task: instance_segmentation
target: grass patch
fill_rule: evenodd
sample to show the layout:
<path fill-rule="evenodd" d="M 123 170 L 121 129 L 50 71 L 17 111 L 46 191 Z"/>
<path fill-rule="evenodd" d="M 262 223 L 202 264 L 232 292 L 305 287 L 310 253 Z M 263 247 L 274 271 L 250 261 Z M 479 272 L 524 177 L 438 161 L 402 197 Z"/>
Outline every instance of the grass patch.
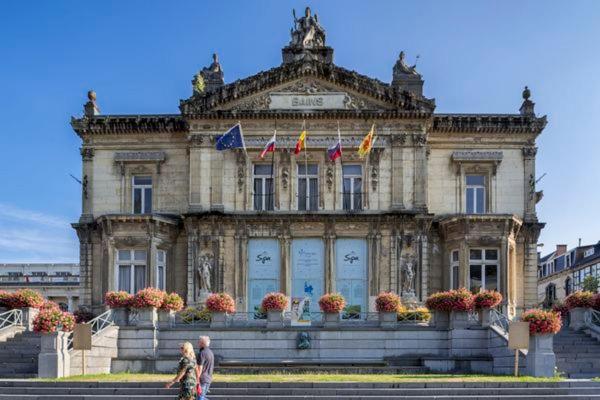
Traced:
<path fill-rule="evenodd" d="M 562 381 L 561 377 L 545 378 L 536 378 L 527 376 L 519 377 L 500 375 L 439 374 L 362 374 L 296 373 L 292 374 L 280 373 L 270 374 L 215 374 L 213 381 L 218 382 L 363 382 L 386 383 L 421 382 L 553 382 Z M 172 379 L 175 374 L 119 373 L 112 374 L 83 375 L 44 381 L 103 382 L 166 382 Z"/>

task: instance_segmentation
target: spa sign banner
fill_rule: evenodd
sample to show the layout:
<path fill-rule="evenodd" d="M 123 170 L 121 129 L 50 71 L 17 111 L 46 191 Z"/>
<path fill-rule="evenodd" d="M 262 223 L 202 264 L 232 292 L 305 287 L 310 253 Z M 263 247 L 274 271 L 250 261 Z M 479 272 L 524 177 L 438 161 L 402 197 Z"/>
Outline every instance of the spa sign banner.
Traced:
<path fill-rule="evenodd" d="M 249 299 L 248 312 L 256 311 L 260 308 L 263 297 L 268 293 L 279 291 L 280 275 L 280 254 L 279 241 L 276 239 L 251 239 L 248 243 L 248 295 Z"/>
<path fill-rule="evenodd" d="M 319 312 L 318 300 L 323 295 L 324 287 L 324 243 L 322 239 L 312 238 L 307 239 L 294 239 L 292 242 L 292 297 L 310 298 L 310 312 Z"/>

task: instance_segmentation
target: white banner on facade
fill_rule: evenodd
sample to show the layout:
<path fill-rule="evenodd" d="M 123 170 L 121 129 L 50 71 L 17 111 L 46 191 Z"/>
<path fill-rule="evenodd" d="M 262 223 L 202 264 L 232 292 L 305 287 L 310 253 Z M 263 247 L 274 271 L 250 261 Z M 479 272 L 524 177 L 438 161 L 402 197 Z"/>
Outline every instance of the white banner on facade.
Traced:
<path fill-rule="evenodd" d="M 310 303 L 310 299 L 307 297 L 293 297 L 291 303 L 291 326 L 310 326 L 311 324 Z"/>
<path fill-rule="evenodd" d="M 310 310 L 313 312 L 319 312 L 318 300 L 323 295 L 324 287 L 324 244 L 322 239 L 311 238 L 309 239 L 294 239 L 292 242 L 292 297 L 308 297 L 310 300 Z"/>
<path fill-rule="evenodd" d="M 367 249 L 366 240 L 362 239 L 338 238 L 336 241 L 336 290 L 344 296 L 347 306 L 344 318 L 349 318 L 351 319 L 360 318 L 362 312 L 367 312 Z"/>
<path fill-rule="evenodd" d="M 258 312 L 263 298 L 267 293 L 279 291 L 280 275 L 280 256 L 279 241 L 276 239 L 250 239 L 248 243 L 248 312 Z"/>

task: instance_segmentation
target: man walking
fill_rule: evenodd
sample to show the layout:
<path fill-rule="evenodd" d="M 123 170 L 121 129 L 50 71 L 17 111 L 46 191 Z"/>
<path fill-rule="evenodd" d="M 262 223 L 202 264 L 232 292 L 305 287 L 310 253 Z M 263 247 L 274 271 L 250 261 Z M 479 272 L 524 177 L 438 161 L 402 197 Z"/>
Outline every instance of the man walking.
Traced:
<path fill-rule="evenodd" d="M 214 366 L 214 355 L 210 348 L 210 338 L 207 336 L 201 336 L 199 339 L 199 352 L 197 358 L 197 366 L 200 385 L 201 389 L 201 393 L 198 397 L 198 400 L 208 400 L 207 396 L 212 379 L 212 377 Z"/>

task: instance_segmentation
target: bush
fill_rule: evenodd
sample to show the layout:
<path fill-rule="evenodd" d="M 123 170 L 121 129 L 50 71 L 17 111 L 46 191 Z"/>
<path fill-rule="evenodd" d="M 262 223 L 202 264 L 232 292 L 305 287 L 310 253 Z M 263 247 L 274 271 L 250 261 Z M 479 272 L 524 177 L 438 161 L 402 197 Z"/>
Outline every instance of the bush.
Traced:
<path fill-rule="evenodd" d="M 176 293 L 175 292 L 168 294 L 164 294 L 163 302 L 160 308 L 163 310 L 175 311 L 176 312 L 181 311 L 184 307 L 184 302 L 182 298 Z"/>
<path fill-rule="evenodd" d="M 318 302 L 320 307 L 321 311 L 327 313 L 338 313 L 344 309 L 346 302 L 344 298 L 341 294 L 337 293 L 332 293 L 330 294 L 326 294 L 321 297 Z"/>
<path fill-rule="evenodd" d="M 59 328 L 64 332 L 69 332 L 73 330 L 75 323 L 75 318 L 72 313 L 63 312 L 58 309 L 48 308 L 40 311 L 33 322 L 33 328 L 35 332 L 48 333 L 56 332 Z"/>
<path fill-rule="evenodd" d="M 48 300 L 44 302 L 40 308 L 39 306 L 40 311 L 44 310 L 53 309 L 63 311 L 59 308 L 61 307 L 55 302 L 51 301 L 48 301 Z"/>
<path fill-rule="evenodd" d="M 162 306 L 165 295 L 165 292 L 155 288 L 150 287 L 143 289 L 139 290 L 133 297 L 131 301 L 131 307 L 140 309 L 145 308 L 159 308 Z"/>
<path fill-rule="evenodd" d="M 594 295 L 593 300 L 593 306 L 596 310 L 600 311 L 600 293 L 598 293 Z"/>
<path fill-rule="evenodd" d="M 470 311 L 473 307 L 473 296 L 470 291 L 464 288 L 459 289 L 435 293 L 428 297 L 425 304 L 428 309 L 440 311 Z"/>
<path fill-rule="evenodd" d="M 196 321 L 204 321 L 209 322 L 211 319 L 211 312 L 206 308 L 201 309 L 192 307 L 188 307 L 182 311 L 179 314 L 183 322 L 190 323 Z"/>
<path fill-rule="evenodd" d="M 376 308 L 378 312 L 398 312 L 401 306 L 400 298 L 397 294 L 390 292 L 381 292 L 377 297 L 375 302 Z"/>
<path fill-rule="evenodd" d="M 484 290 L 474 295 L 473 300 L 473 305 L 475 309 L 488 309 L 493 308 L 500 304 L 503 298 L 501 294 L 497 291 L 492 291 Z"/>
<path fill-rule="evenodd" d="M 588 291 L 593 293 L 597 293 L 600 282 L 598 278 L 594 276 L 590 275 L 589 275 L 584 278 L 582 285 L 583 291 Z"/>
<path fill-rule="evenodd" d="M 24 307 L 38 308 L 42 307 L 46 301 L 42 295 L 38 292 L 30 289 L 22 289 L 17 291 L 10 296 L 8 302 L 9 302 L 8 307 L 11 308 L 26 308 Z"/>
<path fill-rule="evenodd" d="M 562 317 L 560 318 L 565 318 L 567 315 L 569 310 L 567 306 L 563 303 L 559 301 L 557 301 L 552 305 L 551 310 L 557 313 Z"/>
<path fill-rule="evenodd" d="M 222 312 L 232 314 L 230 313 L 235 313 L 235 303 L 233 299 L 229 294 L 225 293 L 213 293 L 207 298 L 206 303 L 206 308 L 212 312 Z"/>
<path fill-rule="evenodd" d="M 9 308 L 10 306 L 10 301 L 13 295 L 11 293 L 1 290 L 0 291 L 0 307 Z"/>
<path fill-rule="evenodd" d="M 261 307 L 264 312 L 272 311 L 276 311 L 280 312 L 286 310 L 289 304 L 288 298 L 285 294 L 276 292 L 272 292 L 265 295 L 261 303 Z"/>
<path fill-rule="evenodd" d="M 594 305 L 594 294 L 590 292 L 582 291 L 577 291 L 569 295 L 565 300 L 565 306 L 570 310 L 574 308 L 580 308 L 578 307 L 587 308 L 592 308 Z"/>
<path fill-rule="evenodd" d="M 132 295 L 124 291 L 110 291 L 105 294 L 105 304 L 109 306 L 111 309 L 118 308 L 126 308 L 130 306 L 132 301 L 133 297 Z"/>
<path fill-rule="evenodd" d="M 398 321 L 423 321 L 423 322 L 431 320 L 431 313 L 427 308 L 421 307 L 414 309 L 408 309 L 401 307 L 398 313 Z"/>
<path fill-rule="evenodd" d="M 76 323 L 86 323 L 93 319 L 95 317 L 93 313 L 87 310 L 83 309 L 79 309 L 73 313 L 75 320 Z"/>
<path fill-rule="evenodd" d="M 531 309 L 524 312 L 521 318 L 522 321 L 529 322 L 529 330 L 531 335 L 555 334 L 560 331 L 562 324 L 561 317 L 559 313 L 552 311 L 546 311 L 539 309 Z"/>

